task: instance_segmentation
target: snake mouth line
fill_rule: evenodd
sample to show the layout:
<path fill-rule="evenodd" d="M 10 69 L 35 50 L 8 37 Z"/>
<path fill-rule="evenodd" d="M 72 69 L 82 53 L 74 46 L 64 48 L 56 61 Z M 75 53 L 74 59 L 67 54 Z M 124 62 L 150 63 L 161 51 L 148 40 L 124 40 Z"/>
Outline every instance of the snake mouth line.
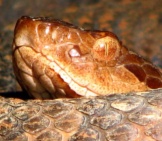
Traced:
<path fill-rule="evenodd" d="M 89 97 L 92 96 L 96 96 L 100 94 L 97 94 L 89 90 L 85 87 L 83 87 L 73 80 L 59 65 L 55 62 L 54 61 L 50 62 L 50 60 L 46 57 L 48 56 L 46 56 L 41 53 L 39 53 L 33 50 L 30 46 L 25 46 L 21 45 L 23 46 L 17 46 L 14 51 L 13 54 L 16 52 L 18 52 L 28 68 L 31 68 L 31 72 L 27 71 L 28 70 L 21 68 L 23 67 L 19 67 L 19 68 L 21 71 L 23 73 L 29 76 L 35 80 L 37 79 L 37 78 L 38 77 L 34 76 L 34 74 L 32 70 L 32 64 L 29 64 L 28 60 L 26 60 L 24 54 L 22 53 L 25 53 L 25 50 L 21 51 L 21 48 L 26 48 L 26 52 L 27 52 L 29 48 L 30 50 L 30 54 L 32 50 L 34 52 L 36 53 L 35 57 L 35 61 L 36 61 L 40 59 L 39 57 L 43 58 L 47 60 L 48 60 L 49 64 L 48 64 L 45 65 L 47 66 L 49 65 L 50 70 L 51 69 L 59 75 L 62 79 L 71 89 L 72 90 L 76 93 L 81 96 Z M 39 75 L 38 79 L 43 76 L 44 75 L 46 74 L 41 74 L 43 75 Z M 34 60 L 33 58 L 33 62 L 34 64 Z M 62 91 L 64 91 L 63 88 Z M 66 94 L 65 91 L 64 93 Z M 47 89 L 46 91 L 48 91 Z M 32 57 L 34 56 L 31 56 Z"/>
<path fill-rule="evenodd" d="M 52 69 L 57 73 L 58 73 L 63 80 L 63 81 L 67 83 L 72 90 L 73 90 L 78 94 L 82 96 L 88 97 L 100 95 L 98 94 L 97 94 L 91 91 L 85 87 L 83 87 L 76 82 L 62 69 L 61 68 L 57 63 L 53 62 L 50 63 L 50 68 Z"/>
<path fill-rule="evenodd" d="M 39 58 L 43 58 L 47 61 L 44 62 L 48 61 L 49 63 L 44 66 L 47 66 L 60 76 L 63 82 L 65 82 L 70 88 L 73 91 L 77 94 L 81 96 L 89 97 L 94 96 L 103 95 L 107 95 L 108 93 L 101 94 L 96 92 L 92 92 L 94 91 L 89 89 L 85 86 L 83 86 L 79 84 L 68 75 L 64 70 L 66 68 L 61 68 L 59 64 L 55 61 L 52 61 L 47 58 L 47 56 L 34 50 L 33 50 L 31 46 L 16 46 L 14 53 L 17 50 L 21 56 L 23 60 L 28 67 L 29 69 L 30 67 L 32 72 L 32 66 L 25 57 L 23 53 L 29 52 L 28 51 L 29 48 L 31 54 L 31 52 L 33 52 L 36 54 L 33 56 L 29 56 L 30 58 L 34 57 L 34 59 L 35 61 L 41 59 Z M 29 73 L 29 71 L 24 70 L 21 68 L 19 68 L 22 72 L 36 80 L 38 78 L 36 77 L 35 77 L 33 72 Z M 59 89 L 65 94 L 66 96 L 66 92 L 63 89 Z M 41 74 L 43 75 L 39 75 L 38 79 L 44 75 L 46 74 Z M 41 84 L 43 86 L 40 86 L 45 88 L 47 92 L 49 90 Z M 22 49 L 25 48 L 25 49 L 26 50 L 20 51 Z M 112 91 L 111 93 L 113 94 L 114 92 Z M 50 80 L 51 82 L 52 84 L 52 80 Z M 56 85 L 52 86 L 55 87 L 55 86 Z M 34 64 L 34 61 L 33 62 Z"/>

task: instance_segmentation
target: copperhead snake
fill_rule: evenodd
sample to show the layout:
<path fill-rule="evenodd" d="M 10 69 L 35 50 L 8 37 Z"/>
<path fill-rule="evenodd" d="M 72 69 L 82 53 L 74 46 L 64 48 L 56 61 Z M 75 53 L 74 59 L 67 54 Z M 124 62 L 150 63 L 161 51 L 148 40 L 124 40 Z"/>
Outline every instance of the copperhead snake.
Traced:
<path fill-rule="evenodd" d="M 18 99 L 9 99 L 1 98 L 1 108 L 5 111 L 1 119 L 0 137 L 4 140 L 29 140 L 84 141 L 145 141 L 162 140 L 162 101 L 162 75 L 158 68 L 135 53 L 127 49 L 118 38 L 116 35 L 108 31 L 97 31 L 85 30 L 65 22 L 48 18 L 34 18 L 23 16 L 17 22 L 14 33 L 13 48 L 13 65 L 15 74 L 18 81 L 24 90 L 28 91 L 29 95 L 40 100 L 31 100 L 25 101 Z M 7 107 L 3 108 L 4 104 Z"/>

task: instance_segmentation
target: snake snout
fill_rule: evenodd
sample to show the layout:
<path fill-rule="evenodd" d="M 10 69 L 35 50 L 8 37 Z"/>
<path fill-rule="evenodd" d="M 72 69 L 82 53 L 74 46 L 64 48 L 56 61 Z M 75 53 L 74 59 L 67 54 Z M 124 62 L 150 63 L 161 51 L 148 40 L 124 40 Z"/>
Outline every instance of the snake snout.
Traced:
<path fill-rule="evenodd" d="M 16 45 L 16 47 L 20 47 L 25 46 L 33 48 L 35 51 L 40 52 L 41 47 L 40 44 L 41 43 L 40 40 L 41 38 L 39 37 L 38 30 L 38 26 L 41 24 L 39 20 L 35 22 L 32 21 L 35 20 L 29 17 L 23 16 L 25 17 L 23 17 L 17 21 L 16 26 L 14 32 L 15 37 L 13 43 L 14 44 L 13 49 L 14 49 Z"/>

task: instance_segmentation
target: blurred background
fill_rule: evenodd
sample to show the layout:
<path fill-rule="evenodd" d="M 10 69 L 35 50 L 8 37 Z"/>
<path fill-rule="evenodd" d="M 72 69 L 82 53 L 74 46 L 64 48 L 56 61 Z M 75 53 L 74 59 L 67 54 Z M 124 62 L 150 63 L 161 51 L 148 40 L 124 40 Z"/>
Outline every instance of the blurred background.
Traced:
<path fill-rule="evenodd" d="M 114 32 L 125 45 L 130 49 L 136 52 L 141 55 L 146 59 L 152 62 L 162 68 L 162 0 L 149 0 L 145 1 L 137 0 L 41 0 L 22 0 L 0 0 L 0 93 L 3 93 L 21 91 L 20 87 L 19 87 L 14 78 L 12 66 L 12 56 L 11 58 L 12 50 L 13 31 L 17 19 L 24 15 L 33 16 L 46 16 L 67 21 L 75 25 L 80 26 L 86 29 L 93 29 L 106 30 Z"/>

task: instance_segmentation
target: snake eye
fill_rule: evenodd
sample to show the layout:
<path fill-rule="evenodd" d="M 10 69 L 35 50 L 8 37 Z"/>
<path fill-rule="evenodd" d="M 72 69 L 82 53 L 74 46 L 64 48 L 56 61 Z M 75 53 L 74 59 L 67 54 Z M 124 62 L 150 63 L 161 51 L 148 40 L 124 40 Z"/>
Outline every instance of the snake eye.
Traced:
<path fill-rule="evenodd" d="M 115 58 L 119 55 L 120 49 L 120 44 L 118 40 L 112 37 L 106 36 L 106 37 L 99 39 L 95 42 L 93 48 L 93 52 L 92 50 L 94 58 L 98 59 L 99 60 L 107 60 L 107 61 L 111 60 L 115 60 Z"/>
<path fill-rule="evenodd" d="M 69 50 L 69 53 L 70 57 L 80 57 L 81 56 L 81 52 L 78 45 L 74 45 L 76 46 L 73 46 L 73 48 Z"/>

